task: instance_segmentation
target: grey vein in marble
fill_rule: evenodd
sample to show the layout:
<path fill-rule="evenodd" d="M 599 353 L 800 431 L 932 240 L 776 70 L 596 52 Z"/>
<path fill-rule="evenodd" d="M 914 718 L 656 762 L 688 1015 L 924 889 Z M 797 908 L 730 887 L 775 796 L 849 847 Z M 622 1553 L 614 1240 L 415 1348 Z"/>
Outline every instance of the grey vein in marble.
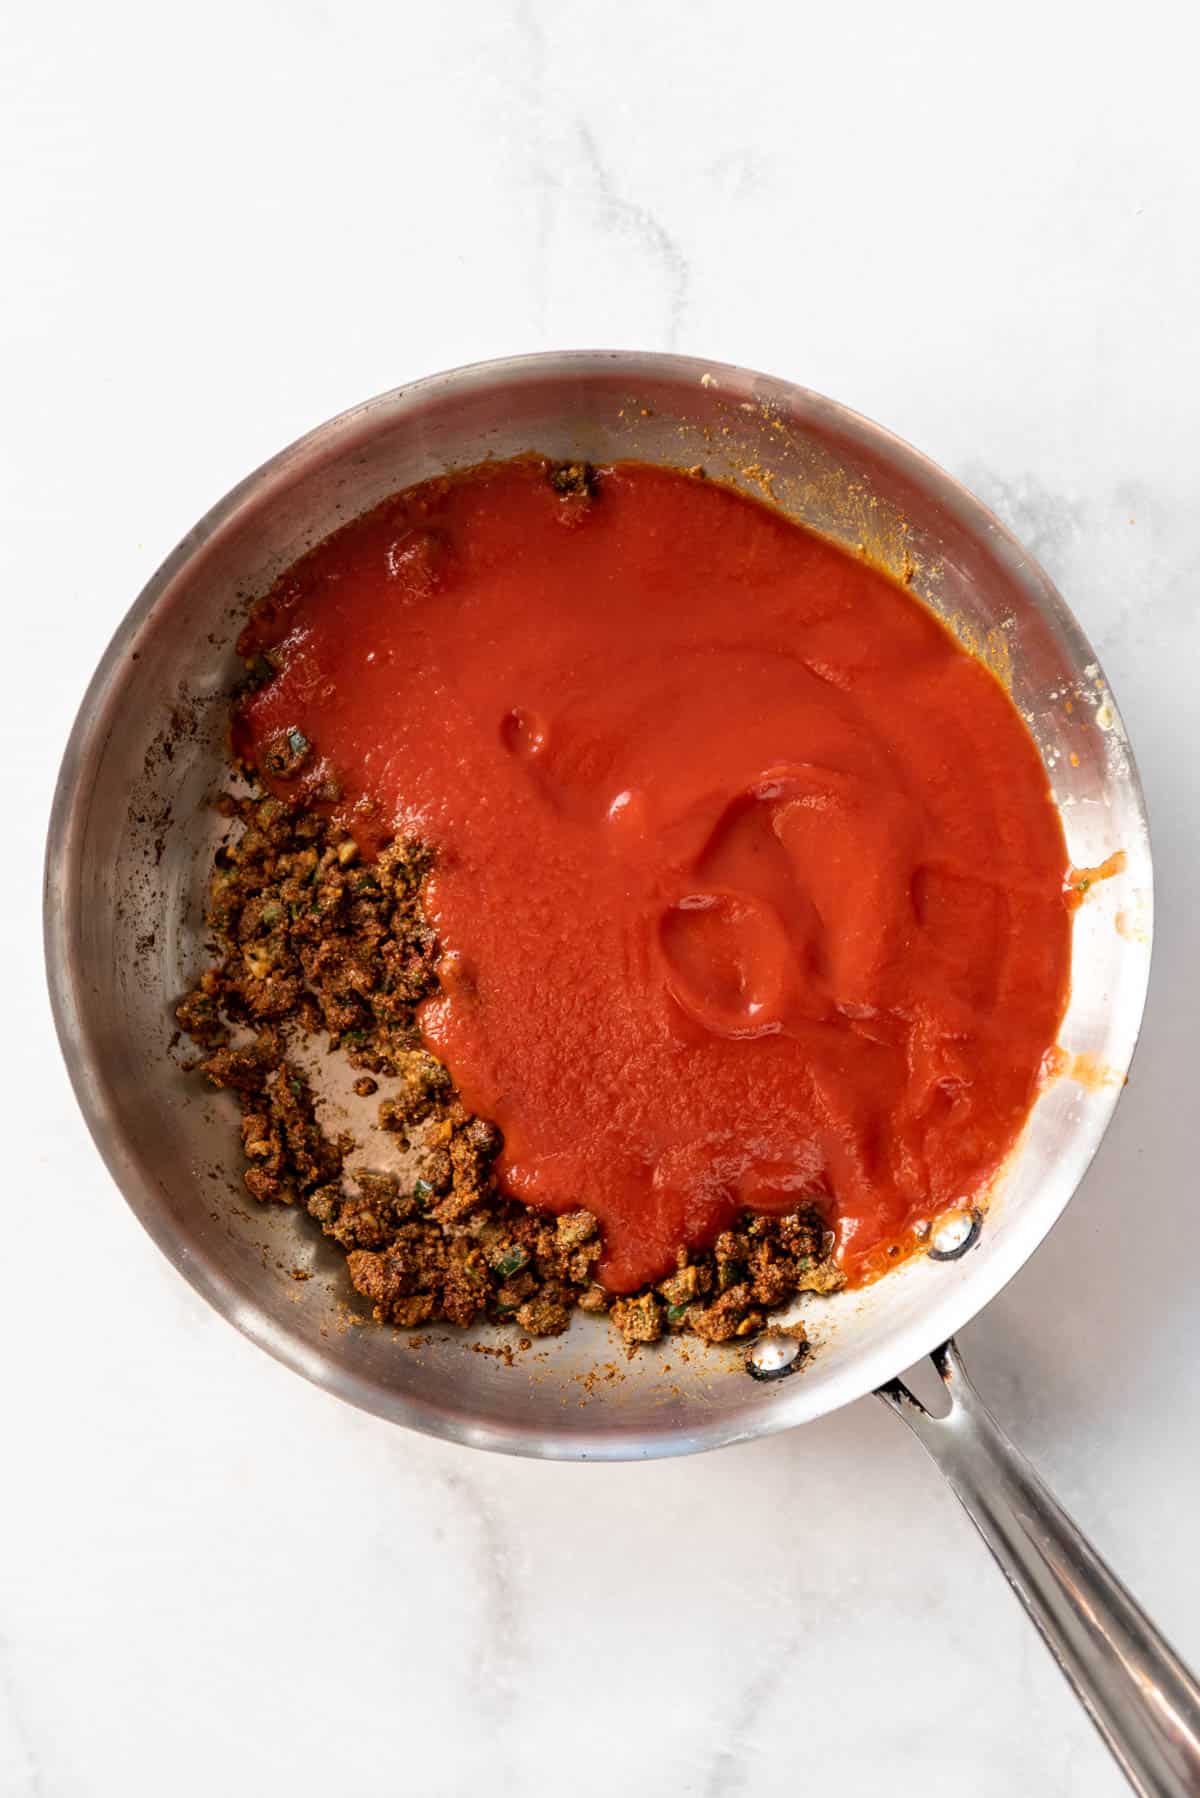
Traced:
<path fill-rule="evenodd" d="M 728 1744 L 717 1751 L 710 1765 L 703 1789 L 703 1798 L 734 1798 L 735 1794 L 752 1791 L 746 1759 L 753 1743 L 755 1727 L 782 1684 L 788 1669 L 795 1664 L 793 1658 L 798 1639 L 793 1635 L 764 1654 L 759 1668 L 743 1689 L 730 1726 Z"/>
<path fill-rule="evenodd" d="M 46 1790 L 28 1726 L 22 1712 L 12 1672 L 9 1644 L 0 1637 L 0 1782 L 5 1798 L 42 1798 Z"/>
<path fill-rule="evenodd" d="M 510 1547 L 495 1513 L 477 1482 L 460 1470 L 441 1474 L 441 1484 L 467 1522 L 474 1537 L 476 1570 L 481 1596 L 480 1628 L 473 1642 L 471 1673 L 464 1684 L 481 1712 L 481 1720 L 496 1728 L 506 1720 L 515 1684 L 512 1668 L 520 1647 L 521 1631 L 516 1584 L 512 1576 Z"/>
<path fill-rule="evenodd" d="M 665 344 L 668 349 L 675 349 L 679 343 L 687 306 L 690 281 L 689 264 L 680 245 L 650 209 L 621 195 L 617 190 L 610 172 L 600 155 L 594 135 L 588 123 L 582 118 L 577 121 L 576 132 L 592 181 L 600 222 L 606 228 L 631 240 L 659 265 L 663 277 L 667 307 Z"/>

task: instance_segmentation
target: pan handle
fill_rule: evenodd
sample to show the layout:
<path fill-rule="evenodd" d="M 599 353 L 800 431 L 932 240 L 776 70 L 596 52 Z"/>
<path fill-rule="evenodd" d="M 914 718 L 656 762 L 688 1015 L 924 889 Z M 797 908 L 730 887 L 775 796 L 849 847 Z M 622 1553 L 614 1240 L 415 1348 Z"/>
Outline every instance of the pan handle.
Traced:
<path fill-rule="evenodd" d="M 1200 1791 L 1200 1686 L 1152 1622 L 1051 1495 L 1031 1466 L 1007 1439 L 971 1384 L 955 1342 L 949 1341 L 931 1356 L 950 1396 L 949 1413 L 935 1418 L 898 1378 L 879 1389 L 877 1395 L 905 1420 L 943 1473 L 1136 1792 L 1148 1798 L 1196 1798 Z"/>

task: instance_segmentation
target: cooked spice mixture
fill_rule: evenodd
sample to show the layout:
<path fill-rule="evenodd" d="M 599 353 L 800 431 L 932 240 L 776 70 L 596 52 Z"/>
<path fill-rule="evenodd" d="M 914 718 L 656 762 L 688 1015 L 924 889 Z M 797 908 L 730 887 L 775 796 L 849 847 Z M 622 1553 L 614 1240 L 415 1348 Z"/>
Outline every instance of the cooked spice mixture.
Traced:
<path fill-rule="evenodd" d="M 399 495 L 317 546 L 254 607 L 241 642 L 251 676 L 234 712 L 234 760 L 257 787 L 252 798 L 224 801 L 231 827 L 213 876 L 210 918 L 220 957 L 178 1009 L 209 1079 L 240 1097 L 248 1188 L 259 1200 L 301 1204 L 347 1252 L 350 1277 L 382 1318 L 401 1326 L 490 1318 L 533 1336 L 563 1330 L 573 1307 L 607 1312 L 630 1345 L 686 1329 L 714 1342 L 747 1337 L 792 1296 L 872 1279 L 922 1243 L 937 1212 L 978 1196 L 1020 1133 L 1062 1014 L 1070 962 L 1064 839 L 1037 751 L 1004 690 L 918 602 L 889 579 L 758 503 L 698 476 L 635 464 L 554 466 L 529 456 L 437 480 Z M 344 1055 L 417 1172 L 405 1180 L 378 1171 L 380 1136 L 353 1144 L 321 1132 L 303 1065 L 308 1038 Z"/>

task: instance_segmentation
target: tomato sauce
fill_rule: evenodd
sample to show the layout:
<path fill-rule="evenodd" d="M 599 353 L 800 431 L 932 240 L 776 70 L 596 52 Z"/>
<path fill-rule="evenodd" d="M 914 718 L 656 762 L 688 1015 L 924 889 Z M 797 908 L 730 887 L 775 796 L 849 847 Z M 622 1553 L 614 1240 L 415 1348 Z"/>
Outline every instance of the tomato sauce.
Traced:
<path fill-rule="evenodd" d="M 922 605 L 889 578 L 757 502 L 698 477 L 630 462 L 599 471 L 592 492 L 558 493 L 543 462 L 531 457 L 476 469 L 399 495 L 315 548 L 257 609 L 243 647 L 271 649 L 276 675 L 242 703 L 237 734 L 251 760 L 283 733 L 300 731 L 318 759 L 276 791 L 326 799 L 369 850 L 397 831 L 420 837 L 437 850 L 424 904 L 441 943 L 440 990 L 422 1009 L 421 1029 L 471 1108 L 503 1129 L 500 1181 L 518 1199 L 557 1212 L 585 1205 L 602 1220 L 605 1284 L 624 1292 L 671 1269 L 678 1246 L 703 1247 L 744 1208 L 768 1214 L 815 1202 L 836 1232 L 838 1258 L 852 1281 L 871 1279 L 931 1215 L 980 1191 L 1020 1134 L 1064 1007 L 1070 966 L 1064 837 L 1037 751 L 1004 690 Z"/>

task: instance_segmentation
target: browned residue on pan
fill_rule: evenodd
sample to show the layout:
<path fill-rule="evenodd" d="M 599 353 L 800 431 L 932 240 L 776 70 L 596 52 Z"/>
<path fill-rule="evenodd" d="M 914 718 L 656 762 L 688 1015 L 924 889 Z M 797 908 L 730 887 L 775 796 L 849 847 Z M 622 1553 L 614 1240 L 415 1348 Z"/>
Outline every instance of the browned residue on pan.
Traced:
<path fill-rule="evenodd" d="M 1144 945 L 1149 939 L 1145 928 L 1136 916 L 1131 916 L 1127 910 L 1121 909 L 1116 914 L 1114 922 L 1117 933 L 1127 941 Z"/>
<path fill-rule="evenodd" d="M 1065 886 L 1066 902 L 1070 910 L 1078 909 L 1095 885 L 1122 873 L 1126 869 L 1127 858 L 1125 850 L 1117 850 L 1096 867 L 1073 868 L 1069 871 Z"/>
<path fill-rule="evenodd" d="M 982 628 L 958 612 L 946 616 L 945 621 L 965 650 L 983 664 L 1011 696 L 1013 685 L 1013 669 L 1011 644 L 1003 629 L 998 627 Z"/>
<path fill-rule="evenodd" d="M 1119 1070 L 1102 1062 L 1090 1051 L 1071 1052 L 1057 1045 L 1046 1054 L 1044 1070 L 1047 1081 L 1066 1077 L 1090 1092 L 1122 1087 L 1127 1083 L 1127 1076 Z"/>

